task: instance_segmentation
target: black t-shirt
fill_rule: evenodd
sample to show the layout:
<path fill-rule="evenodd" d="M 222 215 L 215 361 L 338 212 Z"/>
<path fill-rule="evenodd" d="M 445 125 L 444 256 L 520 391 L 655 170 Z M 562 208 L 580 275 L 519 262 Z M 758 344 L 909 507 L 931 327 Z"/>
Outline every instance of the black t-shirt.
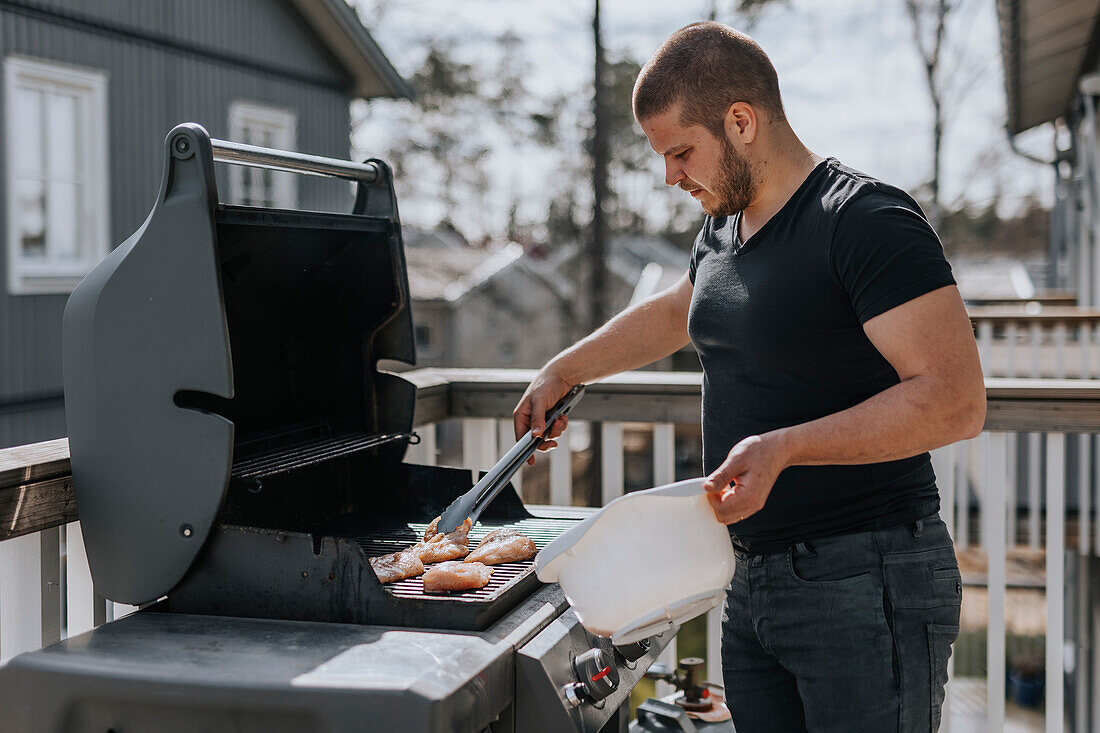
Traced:
<path fill-rule="evenodd" d="M 862 324 L 889 309 L 954 282 L 940 242 L 915 201 L 906 193 L 846 167 L 831 158 L 819 163 L 789 200 L 760 230 L 742 244 L 737 237 L 739 216 L 706 219 L 693 248 L 689 270 L 694 287 L 687 329 L 703 364 L 703 466 L 708 475 L 720 465 L 734 445 L 747 436 L 809 421 L 849 408 L 900 382 L 898 375 L 865 335 Z M 729 527 L 736 543 L 753 551 L 770 552 L 810 538 L 888 527 L 936 513 L 940 502 L 928 453 L 905 459 L 865 465 L 793 466 L 781 472 L 763 510 Z"/>

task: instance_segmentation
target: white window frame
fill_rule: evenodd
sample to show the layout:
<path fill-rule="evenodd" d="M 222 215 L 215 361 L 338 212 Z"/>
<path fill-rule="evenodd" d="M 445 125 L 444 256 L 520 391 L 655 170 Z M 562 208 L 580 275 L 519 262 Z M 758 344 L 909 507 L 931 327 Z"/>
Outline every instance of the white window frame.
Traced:
<path fill-rule="evenodd" d="M 230 140 L 255 145 L 255 141 L 246 139 L 244 131 L 247 127 L 255 125 L 270 129 L 274 134 L 272 144 L 266 147 L 289 151 L 296 150 L 297 116 L 294 111 L 250 101 L 239 100 L 230 104 L 229 117 Z M 287 172 L 271 171 L 274 209 L 297 209 L 297 175 Z M 245 204 L 245 180 L 251 168 L 231 165 L 229 169 L 231 203 Z"/>
<path fill-rule="evenodd" d="M 109 251 L 109 187 L 107 109 L 107 76 L 103 71 L 21 56 L 9 56 L 4 59 L 5 147 L 7 166 L 5 178 L 7 215 L 8 287 L 12 295 L 69 294 Z M 17 207 L 13 150 L 21 142 L 13 99 L 16 87 L 30 88 L 46 93 L 63 91 L 76 97 L 78 106 L 76 125 L 78 138 L 74 144 L 80 155 L 79 167 L 81 178 L 78 193 L 79 206 L 77 230 L 82 235 L 78 243 L 80 256 L 77 260 L 50 262 L 48 249 L 45 261 L 24 256 L 19 240 L 15 212 Z"/>

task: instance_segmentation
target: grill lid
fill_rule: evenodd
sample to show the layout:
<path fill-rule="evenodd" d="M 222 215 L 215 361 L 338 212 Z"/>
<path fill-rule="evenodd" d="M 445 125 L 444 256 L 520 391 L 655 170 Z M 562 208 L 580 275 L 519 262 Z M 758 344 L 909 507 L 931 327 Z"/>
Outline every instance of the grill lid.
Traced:
<path fill-rule="evenodd" d="M 105 259 L 73 292 L 65 310 L 63 351 L 66 412 L 74 483 L 85 542 L 97 592 L 117 602 L 140 603 L 165 595 L 186 574 L 211 530 L 232 475 L 252 478 L 354 450 L 374 449 L 399 462 L 411 428 L 416 387 L 398 377 L 376 371 L 381 357 L 413 363 L 414 352 L 407 280 L 395 198 L 388 168 L 378 160 L 362 165 L 212 141 L 201 126 L 185 123 L 167 136 L 165 171 L 155 206 L 143 226 Z M 268 210 L 218 205 L 214 159 L 355 179 L 359 188 L 353 215 Z"/>

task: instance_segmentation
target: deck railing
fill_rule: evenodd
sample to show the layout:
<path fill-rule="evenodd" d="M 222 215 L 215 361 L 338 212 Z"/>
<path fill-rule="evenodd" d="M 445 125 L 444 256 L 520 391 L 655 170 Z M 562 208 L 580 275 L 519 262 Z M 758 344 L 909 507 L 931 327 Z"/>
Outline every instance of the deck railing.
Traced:
<path fill-rule="evenodd" d="M 970 306 L 968 310 L 975 332 L 985 376 L 1039 378 L 1071 378 L 1100 379 L 1100 310 L 1071 306 L 1039 306 L 1036 302 L 1024 305 Z"/>
<path fill-rule="evenodd" d="M 1095 522 L 1097 465 L 1081 463 L 1066 436 L 1100 434 L 1100 382 L 1081 380 L 987 378 L 988 410 L 985 430 L 980 437 L 933 453 L 942 495 L 942 513 L 960 547 L 971 544 L 973 524 L 988 561 L 987 729 L 1002 730 L 1005 712 L 1005 668 L 1006 550 L 1020 539 L 1011 502 L 1020 477 L 1010 476 L 1010 440 L 1021 434 L 1039 434 L 1046 458 L 1044 476 L 1026 535 L 1046 549 L 1047 620 L 1046 639 L 1047 731 L 1063 731 L 1064 676 L 1068 661 L 1076 670 L 1100 669 L 1100 646 L 1091 640 L 1093 611 L 1087 592 L 1077 594 L 1077 617 L 1087 619 L 1068 635 L 1064 624 L 1066 577 L 1065 555 L 1067 518 L 1078 535 L 1074 549 L 1087 559 L 1100 549 L 1100 523 Z M 88 629 L 129 610 L 95 596 L 80 536 L 65 439 L 0 451 L 0 661 Z M 655 485 L 675 480 L 676 425 L 698 426 L 701 376 L 696 373 L 632 372 L 593 385 L 572 414 L 572 420 L 599 422 L 602 441 L 600 474 L 601 502 L 605 503 L 625 490 L 623 423 L 647 423 L 652 431 L 652 475 Z M 511 412 L 534 372 L 525 370 L 460 370 L 426 369 L 403 374 L 419 386 L 414 420 L 422 441 L 407 454 L 407 461 L 429 464 L 437 462 L 436 426 L 452 420 L 462 421 L 462 464 L 475 469 L 488 467 L 513 440 Z M 569 441 L 562 441 L 560 448 L 539 459 L 549 462 L 549 499 L 552 504 L 574 505 Z M 720 610 L 707 615 L 708 677 L 721 679 L 718 649 Z M 1100 711 L 1090 709 L 1090 676 L 1075 675 L 1075 721 L 1088 721 Z M 1077 510 L 1066 509 L 1066 477 L 1077 471 Z"/>

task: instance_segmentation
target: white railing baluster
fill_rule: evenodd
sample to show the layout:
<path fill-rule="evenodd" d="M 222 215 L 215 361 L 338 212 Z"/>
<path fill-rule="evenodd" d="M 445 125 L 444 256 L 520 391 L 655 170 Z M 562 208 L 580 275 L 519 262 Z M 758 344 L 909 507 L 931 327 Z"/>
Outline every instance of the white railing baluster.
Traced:
<path fill-rule="evenodd" d="M 416 465 L 435 466 L 437 461 L 437 448 L 436 425 L 432 422 L 414 428 L 420 439 L 419 443 L 408 447 L 405 456 L 405 462 Z"/>
<path fill-rule="evenodd" d="M 1097 482 L 1089 481 L 1087 488 L 1089 495 L 1090 504 L 1097 507 L 1097 520 L 1093 524 L 1095 534 L 1093 538 L 1093 554 L 1100 557 L 1100 501 L 1097 496 L 1097 483 L 1100 482 L 1100 435 L 1093 440 L 1094 443 L 1092 453 L 1093 474 L 1097 477 Z M 1100 677 L 1100 667 L 1097 668 L 1097 676 Z"/>
<path fill-rule="evenodd" d="M 96 602 L 91 575 L 79 522 L 71 522 L 66 527 L 66 593 L 67 613 L 66 636 L 71 637 L 92 629 L 95 625 L 95 606 Z"/>
<path fill-rule="evenodd" d="M 491 468 L 499 459 L 499 455 L 496 450 L 496 420 L 492 418 L 466 418 L 462 420 L 463 441 L 463 466 L 475 471 L 485 471 Z"/>
<path fill-rule="evenodd" d="M 1089 695 L 1090 678 L 1094 673 L 1088 666 L 1089 662 L 1088 655 L 1091 644 L 1090 600 L 1088 556 L 1078 557 L 1076 565 L 1077 572 L 1074 580 L 1076 591 L 1074 655 L 1076 674 L 1074 675 L 1075 729 L 1079 731 L 1089 730 L 1086 725 L 1090 703 Z"/>
<path fill-rule="evenodd" d="M 1028 433 L 1028 499 L 1027 514 L 1028 536 L 1028 547 L 1033 550 L 1038 550 L 1040 546 L 1041 518 L 1041 437 L 1039 433 Z"/>
<path fill-rule="evenodd" d="M 564 435 L 559 447 L 549 453 L 550 505 L 571 506 L 573 502 L 572 469 L 572 460 L 568 437 Z"/>
<path fill-rule="evenodd" d="M 1079 543 L 1078 552 L 1082 555 L 1086 555 L 1090 552 L 1091 526 L 1091 498 L 1090 471 L 1092 459 L 1092 434 L 1079 434 L 1077 438 L 1078 446 L 1078 529 Z"/>
<path fill-rule="evenodd" d="M 1087 322 L 1080 322 L 1076 329 L 1076 335 L 1080 352 L 1080 368 L 1079 377 L 1083 379 L 1088 379 L 1090 375 L 1090 343 L 1091 325 Z"/>
<path fill-rule="evenodd" d="M 674 425 L 670 423 L 653 423 L 654 485 L 660 486 L 675 482 L 675 436 Z"/>
<path fill-rule="evenodd" d="M 1085 731 L 1100 731 L 1100 643 L 1096 643 L 1100 640 L 1100 610 L 1093 605 L 1088 615 L 1082 622 L 1090 625 L 1092 642 L 1091 649 L 1091 696 L 1092 704 L 1091 727 L 1084 728 Z"/>
<path fill-rule="evenodd" d="M 940 493 L 941 517 L 953 538 L 958 534 L 955 525 L 955 476 L 954 465 L 956 449 L 956 444 L 949 445 L 932 451 L 931 456 Z"/>
<path fill-rule="evenodd" d="M 602 497 L 603 506 L 624 493 L 623 434 L 622 422 L 602 422 L 601 427 L 601 445 L 602 459 L 601 463 Z"/>
<path fill-rule="evenodd" d="M 1040 376 L 1040 353 L 1042 337 L 1042 323 L 1036 320 L 1029 323 L 1029 331 L 1031 346 L 1031 376 L 1037 378 Z"/>
<path fill-rule="evenodd" d="M 62 620 L 60 533 L 60 527 L 52 527 L 38 532 L 40 539 L 40 575 L 42 646 L 47 646 L 60 641 Z"/>
<path fill-rule="evenodd" d="M 955 476 L 955 487 L 956 505 L 955 520 L 956 532 L 955 539 L 958 547 L 964 549 L 969 547 L 969 501 L 970 491 L 968 461 L 970 450 L 970 440 L 958 445 L 955 455 L 955 459 L 952 469 Z"/>
<path fill-rule="evenodd" d="M 1067 324 L 1063 321 L 1059 321 L 1055 324 L 1054 331 L 1055 353 L 1056 357 L 1055 372 L 1055 377 L 1061 379 L 1066 377 L 1067 349 Z"/>
<path fill-rule="evenodd" d="M 986 530 L 984 525 L 985 507 L 989 499 L 986 492 L 987 477 L 986 472 L 986 460 L 987 444 L 979 439 L 971 439 L 967 444 L 969 478 L 975 488 L 975 496 L 977 500 L 977 525 L 979 529 L 980 547 L 985 547 Z"/>
<path fill-rule="evenodd" d="M 987 464 L 986 475 L 990 494 L 983 508 L 985 515 L 983 546 L 987 549 L 988 564 L 987 577 L 988 609 L 987 630 L 987 731 L 1003 731 L 1005 712 L 1005 687 L 1002 682 L 1005 678 L 1006 653 L 1005 646 L 1006 558 L 1003 488 L 1006 458 L 1004 434 L 985 432 L 981 437 Z"/>
<path fill-rule="evenodd" d="M 980 360 L 984 375 L 989 376 L 993 373 L 992 364 L 992 346 L 993 324 L 991 320 L 984 319 L 979 321 L 978 326 L 978 347 Z"/>
<path fill-rule="evenodd" d="M 1085 378 L 1096 378 L 1100 377 L 1100 358 L 1094 359 L 1095 352 L 1095 348 L 1094 344 L 1100 343 L 1100 324 L 1088 326 L 1089 340 L 1089 355 L 1090 370 L 1085 376 Z"/>
<path fill-rule="evenodd" d="M 1006 433 L 1006 470 L 1005 489 L 1006 519 L 1006 540 L 1007 546 L 1012 547 L 1017 544 L 1017 521 L 1018 517 L 1017 510 L 1018 501 L 1017 494 L 1017 476 L 1018 472 L 1017 457 L 1017 433 Z"/>
<path fill-rule="evenodd" d="M 510 418 L 497 421 L 498 428 L 497 445 L 500 450 L 501 455 L 510 447 L 516 443 L 514 421 Z M 526 464 L 524 464 L 513 476 L 510 480 L 520 498 L 523 499 L 523 475 Z M 563 435 L 558 438 L 559 444 L 568 439 Z M 560 448 L 553 450 L 562 450 Z"/>
<path fill-rule="evenodd" d="M 1064 607 L 1065 569 L 1064 565 L 1065 479 L 1065 436 L 1060 433 L 1051 433 L 1047 435 L 1047 451 L 1046 574 L 1047 629 L 1046 638 L 1046 732 L 1051 733 L 1060 733 L 1064 726 Z"/>
<path fill-rule="evenodd" d="M 1005 325 L 1006 355 L 1006 361 L 1005 376 L 1010 377 L 1016 376 L 1016 356 L 1017 324 L 1014 320 Z"/>
<path fill-rule="evenodd" d="M 41 538 L 36 532 L 0 542 L 0 664 L 21 653 L 40 648 L 42 639 L 41 550 Z"/>

